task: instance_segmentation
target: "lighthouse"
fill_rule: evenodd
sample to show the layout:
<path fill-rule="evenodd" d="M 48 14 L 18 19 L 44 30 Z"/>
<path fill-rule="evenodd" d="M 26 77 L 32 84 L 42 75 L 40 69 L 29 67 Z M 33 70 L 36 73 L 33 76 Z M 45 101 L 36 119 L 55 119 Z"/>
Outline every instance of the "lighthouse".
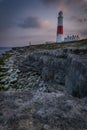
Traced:
<path fill-rule="evenodd" d="M 61 10 L 58 14 L 58 16 L 57 21 L 58 19 L 57 28 L 57 33 L 56 42 L 60 43 L 60 42 L 64 41 L 62 40 L 63 32 L 63 12 Z"/>

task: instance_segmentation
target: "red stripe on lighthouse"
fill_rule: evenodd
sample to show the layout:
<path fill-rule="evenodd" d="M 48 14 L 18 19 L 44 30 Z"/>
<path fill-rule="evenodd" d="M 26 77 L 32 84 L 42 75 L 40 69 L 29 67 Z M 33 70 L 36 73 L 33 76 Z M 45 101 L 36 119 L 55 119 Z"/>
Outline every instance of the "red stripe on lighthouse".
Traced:
<path fill-rule="evenodd" d="M 63 26 L 58 26 L 57 29 L 57 34 L 63 34 Z"/>

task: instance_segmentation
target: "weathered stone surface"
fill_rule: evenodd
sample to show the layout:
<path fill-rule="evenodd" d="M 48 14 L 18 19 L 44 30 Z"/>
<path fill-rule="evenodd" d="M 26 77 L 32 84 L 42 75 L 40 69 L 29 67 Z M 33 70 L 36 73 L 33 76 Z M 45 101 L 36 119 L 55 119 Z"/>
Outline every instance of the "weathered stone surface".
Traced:
<path fill-rule="evenodd" d="M 69 44 L 64 45 L 60 44 L 59 46 L 64 46 L 57 49 L 52 50 L 41 50 L 37 48 L 37 50 L 35 50 L 33 46 L 31 46 L 32 50 L 29 49 L 29 47 L 20 48 L 16 48 L 12 50 L 12 54 L 8 60 L 6 60 L 6 65 L 1 68 L 6 68 L 4 72 L 4 74 L 6 70 L 6 75 L 3 79 L 1 76 L 0 86 L 1 85 L 5 88 L 5 92 L 0 92 L 0 130 L 86 130 L 87 128 L 87 46 L 83 47 L 73 47 L 76 45 Z M 2 77 L 2 72 L 1 75 Z"/>
<path fill-rule="evenodd" d="M 63 55 L 65 54 L 61 54 L 61 57 L 59 53 L 59 60 L 57 57 L 58 57 L 58 53 L 57 55 L 56 52 L 58 51 L 54 52 L 56 51 L 48 51 L 46 55 L 46 52 L 42 51 L 42 52 L 34 53 L 31 55 L 31 54 L 26 58 L 27 59 L 23 61 L 23 63 L 24 64 L 19 68 L 26 71 L 28 70 L 32 70 L 37 72 L 41 75 L 43 80 L 47 81 L 51 80 L 49 81 L 53 80 L 58 83 L 63 84 L 65 83 L 65 69 L 66 61 Z M 24 69 L 22 69 L 22 66 L 24 67 Z M 56 54 L 56 57 L 55 58 L 55 54 Z M 39 53 L 41 54 L 39 55 L 38 53 Z M 64 58 L 61 58 L 62 57 Z"/>
<path fill-rule="evenodd" d="M 39 91 L 32 94 L 33 93 L 29 91 L 31 90 L 25 90 L 27 91 L 13 92 L 9 91 L 9 92 L 0 93 L 0 112 L 1 110 L 0 117 L 0 127 L 4 129 L 2 130 L 20 130 L 24 129 L 29 130 L 29 129 L 34 130 L 38 129 L 39 130 L 44 129 L 49 130 L 56 130 L 58 129 L 63 130 L 64 128 L 69 129 L 79 129 L 84 130 L 82 129 L 87 129 L 87 123 L 86 110 L 87 104 L 84 103 L 87 101 L 87 100 L 84 99 L 78 100 L 67 95 L 62 92 L 58 91 L 57 93 L 53 92 L 50 93 L 46 92 L 41 92 Z M 85 107 L 83 110 L 83 106 L 85 105 Z"/>
<path fill-rule="evenodd" d="M 65 84 L 67 88 L 68 92 L 74 96 L 80 97 L 84 97 L 87 96 L 87 60 L 82 58 L 82 56 L 80 57 L 76 57 L 75 55 L 73 56 L 69 56 L 67 68 L 66 80 L 65 81 L 66 83 Z"/>
<path fill-rule="evenodd" d="M 45 82 L 53 82 L 59 84 L 65 85 L 65 88 L 66 86 L 68 92 L 74 96 L 80 97 L 84 97 L 87 96 L 87 66 L 86 51 L 85 54 L 83 53 L 82 52 L 84 52 L 84 48 L 83 47 L 83 51 L 80 49 L 74 48 L 70 48 L 66 50 L 68 51 L 62 50 L 58 50 L 44 51 L 40 51 L 36 52 L 36 51 L 30 54 L 29 55 L 23 62 L 22 67 L 20 67 L 20 69 L 28 71 L 34 71 L 38 73 L 42 78 Z M 80 52 L 81 50 L 81 53 Z"/>

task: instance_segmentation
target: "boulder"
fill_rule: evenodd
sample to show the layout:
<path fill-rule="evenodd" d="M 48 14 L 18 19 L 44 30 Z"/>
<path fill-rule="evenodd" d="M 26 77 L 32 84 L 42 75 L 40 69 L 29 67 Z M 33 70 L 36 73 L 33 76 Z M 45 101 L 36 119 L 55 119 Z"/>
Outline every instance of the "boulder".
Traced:
<path fill-rule="evenodd" d="M 65 85 L 67 89 L 68 93 L 72 94 L 72 95 L 80 98 L 83 97 L 87 96 L 87 60 L 82 59 L 77 57 L 75 55 L 73 56 L 69 56 L 68 59 L 68 64 L 66 69 L 67 71 L 65 81 Z"/>

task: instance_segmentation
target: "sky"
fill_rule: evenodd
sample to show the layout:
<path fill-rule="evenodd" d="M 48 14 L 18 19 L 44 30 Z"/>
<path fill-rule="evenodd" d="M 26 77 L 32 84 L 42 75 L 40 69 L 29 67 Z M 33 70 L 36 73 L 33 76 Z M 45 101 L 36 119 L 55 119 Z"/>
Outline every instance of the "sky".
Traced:
<path fill-rule="evenodd" d="M 86 38 L 87 38 L 87 0 L 0 0 L 0 46 L 25 46 L 29 44 L 29 41 L 31 41 L 31 44 L 39 44 L 44 43 L 47 41 L 56 41 L 57 20 L 58 13 L 61 9 L 63 11 L 63 15 L 64 31 L 64 37 L 68 35 L 79 35 L 81 39 Z"/>

